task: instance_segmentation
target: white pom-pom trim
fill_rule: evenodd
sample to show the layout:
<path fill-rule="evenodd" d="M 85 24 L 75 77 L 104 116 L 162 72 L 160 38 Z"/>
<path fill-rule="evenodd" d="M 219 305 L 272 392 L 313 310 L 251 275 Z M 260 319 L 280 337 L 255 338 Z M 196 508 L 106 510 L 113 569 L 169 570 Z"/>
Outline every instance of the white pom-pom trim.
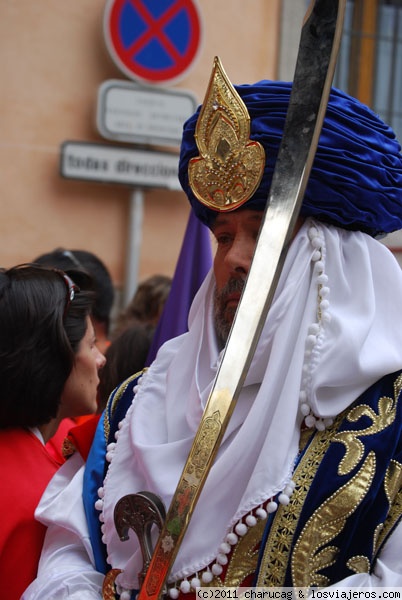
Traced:
<path fill-rule="evenodd" d="M 217 576 L 221 575 L 222 571 L 223 571 L 223 567 L 220 565 L 216 563 L 212 565 L 211 570 L 214 575 Z"/>
<path fill-rule="evenodd" d="M 189 581 L 186 579 L 184 579 L 180 584 L 180 591 L 184 593 L 184 594 L 189 593 L 191 589 L 191 585 Z"/>
<path fill-rule="evenodd" d="M 209 569 L 203 573 L 202 576 L 202 582 L 205 583 L 210 583 L 213 579 L 213 574 Z"/>

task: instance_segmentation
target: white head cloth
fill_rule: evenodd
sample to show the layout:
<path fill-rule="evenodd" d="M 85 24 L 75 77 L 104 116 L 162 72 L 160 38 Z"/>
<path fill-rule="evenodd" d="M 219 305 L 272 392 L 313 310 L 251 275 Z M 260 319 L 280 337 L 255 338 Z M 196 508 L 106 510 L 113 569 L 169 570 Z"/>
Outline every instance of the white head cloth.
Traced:
<path fill-rule="evenodd" d="M 309 219 L 305 222 L 290 247 L 276 293 L 251 366 L 216 460 L 211 469 L 171 573 L 170 581 L 189 576 L 210 564 L 217 555 L 219 546 L 232 526 L 251 510 L 282 490 L 289 480 L 298 451 L 299 432 L 302 420 L 299 397 L 302 385 L 314 414 L 323 418 L 336 416 L 379 378 L 402 367 L 402 275 L 398 263 L 387 248 L 367 235 L 320 224 Z M 115 568 L 125 569 L 118 581 L 126 588 L 138 586 L 136 576 L 143 565 L 135 534 L 126 542 L 120 542 L 113 526 L 113 508 L 122 495 L 147 490 L 157 493 L 168 507 L 185 463 L 215 376 L 220 355 L 216 343 L 213 324 L 213 301 L 214 279 L 210 272 L 193 303 L 189 318 L 189 332 L 165 344 L 140 385 L 134 403 L 123 424 L 104 486 L 104 529 L 110 563 Z M 318 297 L 315 248 L 311 238 L 312 227 L 320 242 L 321 263 L 328 279 L 326 286 L 329 290 L 327 312 L 331 319 L 322 320 L 312 351 L 306 353 L 310 325 L 317 322 Z"/>

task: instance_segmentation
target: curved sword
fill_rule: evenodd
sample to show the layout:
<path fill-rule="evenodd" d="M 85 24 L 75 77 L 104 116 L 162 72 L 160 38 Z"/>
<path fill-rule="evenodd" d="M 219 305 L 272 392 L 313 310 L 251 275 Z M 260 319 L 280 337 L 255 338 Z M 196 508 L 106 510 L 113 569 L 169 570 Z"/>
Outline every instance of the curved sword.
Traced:
<path fill-rule="evenodd" d="M 251 266 L 218 372 L 188 458 L 173 498 L 137 600 L 159 600 L 210 468 L 214 460 L 252 360 L 262 328 L 272 301 L 301 205 L 314 157 L 325 114 L 340 44 L 346 0 L 312 0 L 304 20 L 289 105 L 281 144 L 275 167 L 267 204 Z"/>

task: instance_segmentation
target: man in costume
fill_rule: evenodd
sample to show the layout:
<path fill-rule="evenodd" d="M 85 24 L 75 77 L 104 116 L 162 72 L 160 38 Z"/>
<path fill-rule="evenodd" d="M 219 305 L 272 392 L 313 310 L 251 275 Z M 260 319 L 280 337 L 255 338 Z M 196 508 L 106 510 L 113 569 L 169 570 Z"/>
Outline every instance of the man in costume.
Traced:
<path fill-rule="evenodd" d="M 402 586 L 402 512 L 402 273 L 392 253 L 375 237 L 402 228 L 402 156 L 393 132 L 370 109 L 340 91 L 333 89 L 297 226 L 265 325 L 232 417 L 167 580 L 167 595 L 172 598 L 194 593 L 197 586 Z M 63 598 L 86 600 L 100 598 L 104 578 L 114 581 L 117 596 L 124 600 L 135 597 L 143 560 L 139 541 L 133 532 L 122 542 L 115 528 L 114 509 L 121 497 L 145 490 L 156 494 L 169 506 L 202 416 L 250 265 L 279 147 L 292 84 L 264 80 L 256 84 L 225 88 L 204 99 L 204 108 L 185 123 L 178 175 L 197 217 L 209 226 L 217 242 L 214 263 L 190 309 L 188 332 L 164 344 L 148 371 L 125 382 L 112 396 L 85 466 L 79 453 L 72 456 L 51 483 L 38 508 L 37 518 L 49 526 L 38 578 L 23 596 L 24 600 Z M 107 470 L 103 471 L 103 448 L 106 444 Z M 105 597 L 115 596 L 105 585 Z"/>

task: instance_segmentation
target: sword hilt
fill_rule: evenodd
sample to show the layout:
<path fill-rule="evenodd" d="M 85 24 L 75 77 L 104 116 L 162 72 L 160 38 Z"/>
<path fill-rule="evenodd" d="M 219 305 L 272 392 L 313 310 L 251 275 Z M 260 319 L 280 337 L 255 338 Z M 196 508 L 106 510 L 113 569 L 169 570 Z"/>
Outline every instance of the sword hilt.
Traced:
<path fill-rule="evenodd" d="M 139 584 L 142 585 L 153 554 L 152 530 L 155 525 L 159 532 L 162 530 L 166 515 L 165 507 L 159 496 L 151 492 L 143 491 L 135 494 L 129 494 L 122 497 L 117 503 L 114 510 L 114 521 L 117 532 L 121 541 L 127 541 L 129 538 L 129 530 L 132 529 L 136 534 L 138 538 L 142 555 L 143 563 L 142 569 L 138 574 Z M 115 600 L 115 581 L 117 577 L 122 571 L 121 569 L 112 569 L 106 576 L 103 585 L 102 595 L 104 600 Z"/>

